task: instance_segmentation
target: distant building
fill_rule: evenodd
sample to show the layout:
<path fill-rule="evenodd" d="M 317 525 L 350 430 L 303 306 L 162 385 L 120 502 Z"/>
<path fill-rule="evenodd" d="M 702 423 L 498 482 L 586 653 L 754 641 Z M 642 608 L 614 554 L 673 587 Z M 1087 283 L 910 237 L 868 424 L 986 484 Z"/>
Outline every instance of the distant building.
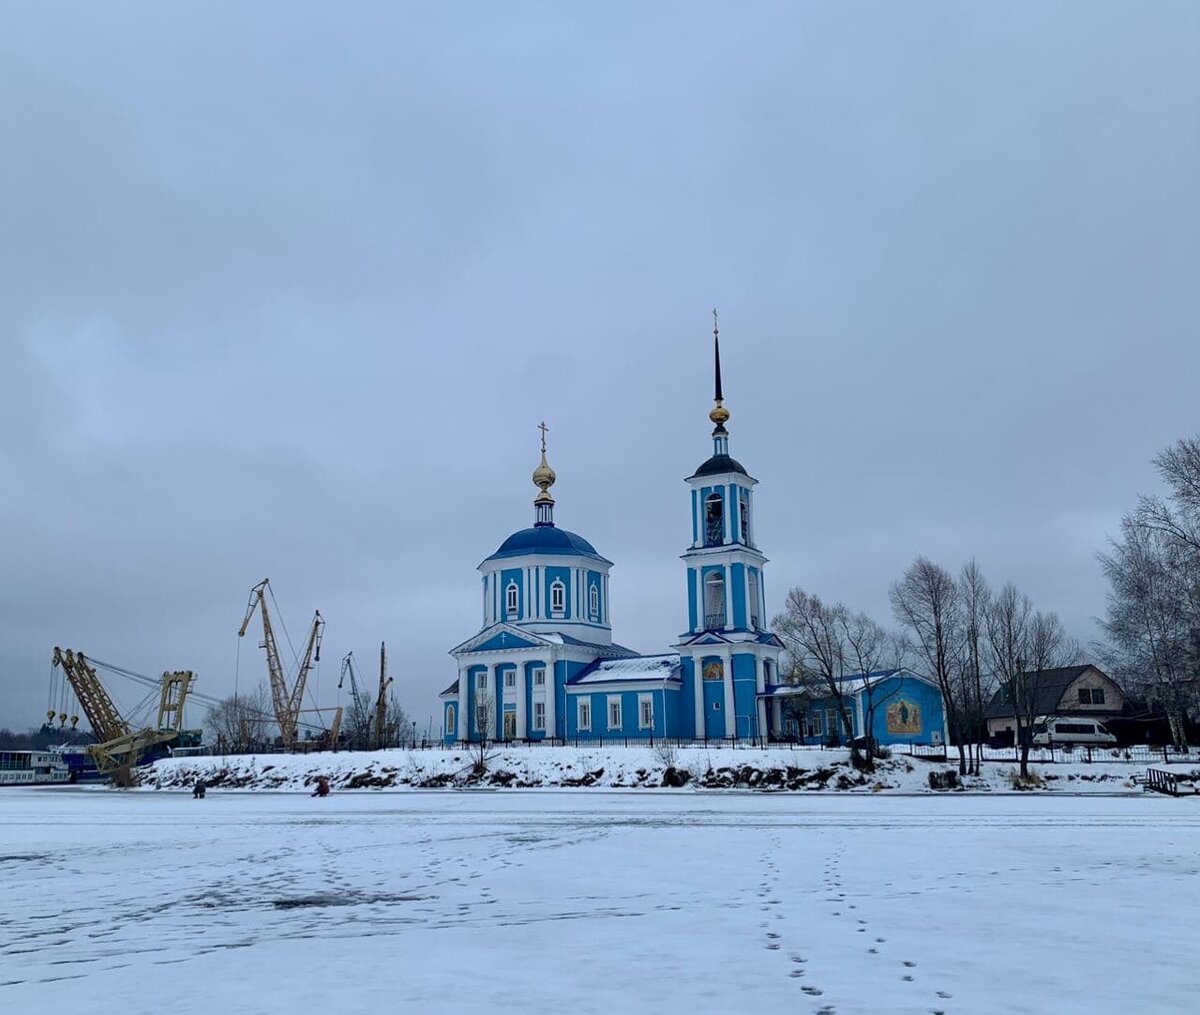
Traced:
<path fill-rule="evenodd" d="M 442 693 L 444 741 L 651 738 L 758 738 L 767 736 L 767 689 L 775 684 L 781 643 L 765 622 L 764 556 L 758 547 L 753 519 L 754 478 L 729 453 L 728 410 L 723 404 L 718 336 L 714 327 L 715 405 L 711 411 L 713 454 L 689 476 L 691 544 L 685 552 L 687 631 L 678 637 L 672 653 L 645 657 L 613 641 L 609 606 L 609 562 L 586 538 L 555 526 L 550 489 L 557 478 L 547 462 L 544 426 L 541 461 L 532 476 L 536 488 L 534 525 L 510 535 L 481 565 L 481 631 L 451 650 L 459 678 Z"/>
<path fill-rule="evenodd" d="M 946 723 L 942 697 L 936 682 L 907 669 L 891 669 L 848 675 L 838 682 L 847 701 L 851 724 L 850 737 L 856 739 L 870 735 L 879 745 L 946 743 Z M 812 744 L 846 743 L 849 738 L 840 719 L 836 699 L 820 688 L 793 684 L 784 684 L 768 689 L 771 736 Z"/>
<path fill-rule="evenodd" d="M 1105 720 L 1121 716 L 1126 707 L 1126 698 L 1120 687 L 1102 671 L 1092 664 L 1043 670 L 1039 673 L 1028 673 L 1023 676 L 1032 682 L 1034 693 L 1034 716 L 1077 716 Z M 984 712 L 989 739 L 1011 743 L 1015 738 L 1016 722 L 1015 711 L 1005 689 L 1001 688 L 994 693 Z"/>

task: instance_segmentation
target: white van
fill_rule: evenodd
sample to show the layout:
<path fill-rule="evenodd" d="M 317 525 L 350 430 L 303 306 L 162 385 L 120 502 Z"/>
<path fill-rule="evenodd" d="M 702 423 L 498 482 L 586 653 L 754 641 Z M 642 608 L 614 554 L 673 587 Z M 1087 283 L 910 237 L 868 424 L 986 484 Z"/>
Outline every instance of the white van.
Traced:
<path fill-rule="evenodd" d="M 1101 746 L 1115 746 L 1118 739 L 1107 730 L 1101 722 L 1089 719 L 1048 717 L 1038 719 L 1033 728 L 1032 745 L 1039 747 L 1073 744 Z"/>

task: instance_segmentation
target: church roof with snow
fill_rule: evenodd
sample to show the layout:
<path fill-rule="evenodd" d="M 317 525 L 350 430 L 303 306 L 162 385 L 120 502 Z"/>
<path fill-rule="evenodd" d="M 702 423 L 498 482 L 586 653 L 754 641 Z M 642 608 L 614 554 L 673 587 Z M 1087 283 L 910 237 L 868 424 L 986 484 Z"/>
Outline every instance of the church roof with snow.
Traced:
<path fill-rule="evenodd" d="M 680 657 L 675 653 L 649 656 L 638 656 L 616 659 L 601 659 L 591 664 L 566 682 L 570 685 L 605 684 L 623 682 L 649 682 L 680 681 Z"/>

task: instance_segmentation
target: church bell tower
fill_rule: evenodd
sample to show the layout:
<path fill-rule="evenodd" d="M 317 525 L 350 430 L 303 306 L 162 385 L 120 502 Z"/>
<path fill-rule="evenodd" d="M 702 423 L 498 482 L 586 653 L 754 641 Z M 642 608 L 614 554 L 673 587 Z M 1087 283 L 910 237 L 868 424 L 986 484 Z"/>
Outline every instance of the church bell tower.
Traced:
<path fill-rule="evenodd" d="M 682 665 L 684 715 L 690 710 L 695 738 L 765 738 L 767 729 L 764 693 L 777 679 L 777 665 L 781 644 L 767 626 L 763 573 L 767 559 L 758 548 L 754 520 L 754 489 L 758 482 L 729 453 L 729 409 L 724 405 L 717 313 L 714 309 L 714 405 L 709 414 L 713 453 L 687 480 L 690 490 L 692 543 L 684 554 L 687 580 L 688 628 L 677 643 Z"/>

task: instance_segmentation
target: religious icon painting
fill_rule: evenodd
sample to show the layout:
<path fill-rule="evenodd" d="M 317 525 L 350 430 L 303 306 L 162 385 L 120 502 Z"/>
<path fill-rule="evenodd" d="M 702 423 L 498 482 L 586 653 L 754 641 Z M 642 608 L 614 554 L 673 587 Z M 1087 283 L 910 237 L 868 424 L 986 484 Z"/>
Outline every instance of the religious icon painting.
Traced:
<path fill-rule="evenodd" d="M 723 665 L 722 661 L 718 659 L 714 659 L 705 663 L 703 667 L 703 680 L 710 681 L 722 680 L 724 676 Z"/>
<path fill-rule="evenodd" d="M 901 699 L 887 706 L 886 713 L 886 725 L 888 734 L 920 734 L 923 730 L 922 719 L 919 705 L 905 699 Z"/>

